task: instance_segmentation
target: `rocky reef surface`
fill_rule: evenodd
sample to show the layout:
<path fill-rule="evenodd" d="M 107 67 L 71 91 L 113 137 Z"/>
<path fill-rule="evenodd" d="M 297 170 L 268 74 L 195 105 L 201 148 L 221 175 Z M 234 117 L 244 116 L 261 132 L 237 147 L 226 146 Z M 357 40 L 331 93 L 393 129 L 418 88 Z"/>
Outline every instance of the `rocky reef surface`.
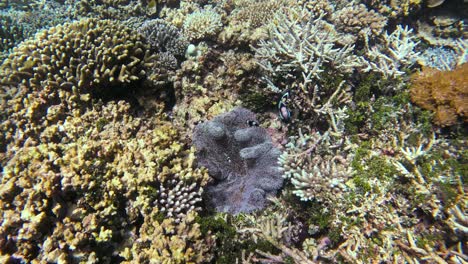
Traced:
<path fill-rule="evenodd" d="M 393 0 L 314 0 L 72 0 L 0 0 L 0 263 L 464 263 L 468 261 L 467 117 L 468 3 L 462 0 L 444 1 Z"/>

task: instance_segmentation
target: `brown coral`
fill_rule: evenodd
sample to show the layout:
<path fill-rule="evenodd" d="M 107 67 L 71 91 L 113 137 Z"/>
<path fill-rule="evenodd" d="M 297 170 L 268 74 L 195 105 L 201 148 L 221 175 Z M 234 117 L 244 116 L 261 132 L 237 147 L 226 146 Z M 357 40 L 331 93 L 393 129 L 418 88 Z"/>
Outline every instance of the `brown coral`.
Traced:
<path fill-rule="evenodd" d="M 459 120 L 468 121 L 468 64 L 464 64 L 453 71 L 441 71 L 429 68 L 424 68 L 421 72 L 417 73 L 412 76 L 411 96 L 412 101 L 421 107 L 435 112 L 434 123 L 440 126 L 448 126 L 456 124 Z"/>
<path fill-rule="evenodd" d="M 370 30 L 373 35 L 379 35 L 387 23 L 387 18 L 378 13 L 373 10 L 368 10 L 366 6 L 362 4 L 357 5 L 351 5 L 340 10 L 333 16 L 334 24 L 340 29 L 347 33 L 353 33 L 358 34 L 362 36 L 369 34 L 365 31 Z"/>

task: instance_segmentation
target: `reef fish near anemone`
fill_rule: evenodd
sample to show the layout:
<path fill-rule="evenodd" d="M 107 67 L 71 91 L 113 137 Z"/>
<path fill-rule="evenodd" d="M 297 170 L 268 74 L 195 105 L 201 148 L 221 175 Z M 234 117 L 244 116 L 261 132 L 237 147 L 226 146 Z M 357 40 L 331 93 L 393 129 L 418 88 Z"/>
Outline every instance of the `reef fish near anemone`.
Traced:
<path fill-rule="evenodd" d="M 264 128 L 259 127 L 254 113 L 244 108 L 237 108 L 232 111 L 218 116 L 210 121 L 198 124 L 194 129 L 193 142 L 197 150 L 198 166 L 206 167 L 214 181 L 206 190 L 208 198 L 208 203 L 218 211 L 236 214 L 243 212 L 249 212 L 264 208 L 267 203 L 267 198 L 276 194 L 277 190 L 281 188 L 283 183 L 282 174 L 277 163 L 277 159 L 281 153 L 273 144 L 270 137 Z"/>
<path fill-rule="evenodd" d="M 287 100 L 288 100 L 290 96 L 290 92 L 288 90 L 287 92 L 283 94 L 278 103 L 278 114 L 281 120 L 285 122 L 289 122 L 291 118 L 291 113 L 287 105 Z"/>

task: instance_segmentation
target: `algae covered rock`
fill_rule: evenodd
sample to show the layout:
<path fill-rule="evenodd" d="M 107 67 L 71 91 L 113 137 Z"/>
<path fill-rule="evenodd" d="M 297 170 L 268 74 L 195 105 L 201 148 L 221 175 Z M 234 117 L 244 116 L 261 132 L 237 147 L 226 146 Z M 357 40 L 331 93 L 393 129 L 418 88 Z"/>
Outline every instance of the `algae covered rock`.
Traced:
<path fill-rule="evenodd" d="M 197 156 L 200 166 L 208 168 L 210 175 L 214 180 L 213 184 L 207 187 L 207 195 L 212 205 L 218 211 L 233 213 L 248 212 L 263 208 L 267 202 L 267 198 L 276 194 L 277 190 L 281 188 L 283 181 L 277 162 L 280 152 L 273 144 L 270 137 L 264 128 L 259 127 L 255 114 L 244 108 L 237 108 L 232 111 L 218 116 L 211 121 L 199 124 L 195 128 L 193 136 L 193 142 L 197 149 Z"/>

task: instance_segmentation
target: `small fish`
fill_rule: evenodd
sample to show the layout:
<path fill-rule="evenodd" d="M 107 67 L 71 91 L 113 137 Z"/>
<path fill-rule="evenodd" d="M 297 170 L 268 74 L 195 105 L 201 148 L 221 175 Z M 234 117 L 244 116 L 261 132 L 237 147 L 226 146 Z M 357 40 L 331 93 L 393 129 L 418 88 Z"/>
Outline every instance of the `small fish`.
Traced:
<path fill-rule="evenodd" d="M 290 121 L 291 117 L 291 113 L 287 105 L 286 101 L 289 99 L 290 95 L 289 91 L 285 93 L 284 93 L 278 103 L 278 106 L 279 116 L 282 121 L 286 122 Z"/>
<path fill-rule="evenodd" d="M 257 126 L 258 127 L 259 126 L 258 122 L 250 120 L 248 120 L 247 123 L 250 127 Z"/>

